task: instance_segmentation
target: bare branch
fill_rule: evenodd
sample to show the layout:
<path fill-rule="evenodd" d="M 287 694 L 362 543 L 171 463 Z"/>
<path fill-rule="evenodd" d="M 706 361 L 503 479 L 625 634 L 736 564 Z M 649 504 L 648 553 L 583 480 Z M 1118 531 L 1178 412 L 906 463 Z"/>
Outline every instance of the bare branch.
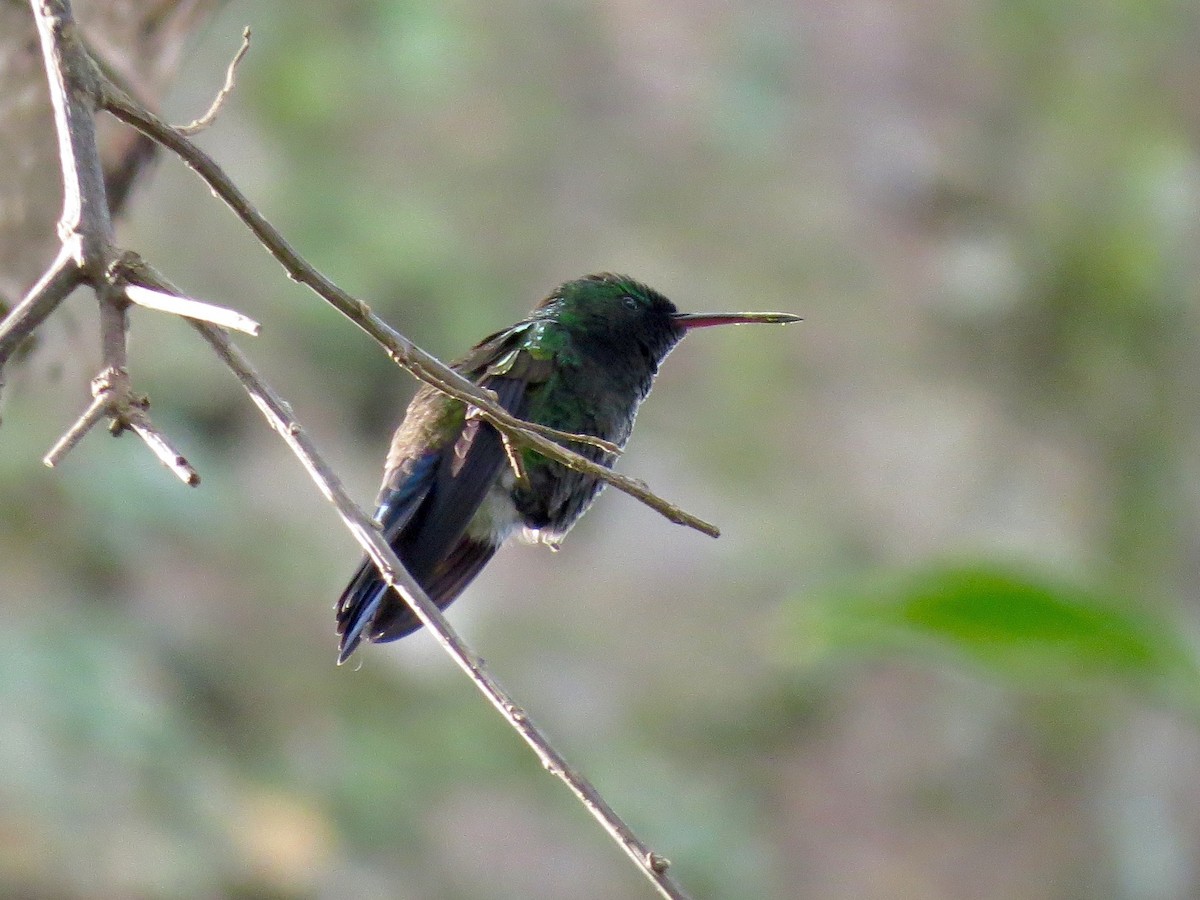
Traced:
<path fill-rule="evenodd" d="M 558 443 L 578 443 L 594 447 L 615 456 L 621 456 L 624 450 L 619 445 L 595 436 L 565 431 L 541 424 L 519 419 L 514 419 L 522 428 L 552 440 Z"/>
<path fill-rule="evenodd" d="M 659 891 L 662 896 L 674 900 L 687 900 L 686 892 L 666 874 L 669 862 L 642 842 L 582 774 L 568 764 L 529 717 L 488 671 L 482 659 L 464 643 L 401 563 L 375 525 L 352 500 L 291 413 L 289 405 L 265 383 L 224 332 L 203 322 L 192 322 L 194 326 L 236 376 L 270 424 L 282 436 L 374 564 L 389 587 L 396 591 L 480 690 L 537 755 L 545 769 L 563 781 Z"/>
<path fill-rule="evenodd" d="M 128 353 L 127 349 L 128 327 L 128 302 L 118 295 L 116 288 L 105 282 L 98 290 L 100 305 L 100 325 L 102 357 L 107 372 L 120 373 L 116 381 L 128 380 Z M 115 389 L 115 385 L 110 385 L 109 390 Z"/>
<path fill-rule="evenodd" d="M 513 441 L 563 465 L 603 481 L 647 505 L 671 521 L 717 538 L 720 529 L 651 492 L 644 482 L 628 478 L 565 447 L 545 435 L 550 432 L 555 438 L 597 446 L 597 439 L 586 435 L 564 436 L 516 418 L 498 406 L 491 394 L 461 376 L 406 338 L 373 313 L 367 304 L 350 296 L 308 263 L 248 200 L 210 156 L 116 87 L 106 83 L 101 87 L 101 106 L 181 157 L 235 213 L 283 267 L 291 279 L 309 287 L 382 345 L 394 361 L 419 379 L 476 409 L 485 420 Z"/>
<path fill-rule="evenodd" d="M 260 323 L 234 310 L 184 297 L 165 293 L 135 284 L 124 286 L 123 292 L 130 301 L 142 307 L 170 313 L 190 319 L 202 321 L 225 328 L 256 336 L 260 333 L 261 327 Z"/>
<path fill-rule="evenodd" d="M 79 236 L 77 261 L 87 274 L 99 275 L 111 251 L 112 227 L 94 125 L 98 87 L 104 79 L 83 46 L 69 4 L 63 0 L 31 0 L 45 62 L 58 139 L 64 191 L 63 209 L 58 232 L 65 243 L 73 236 Z"/>
<path fill-rule="evenodd" d="M 251 31 L 250 26 L 245 26 L 242 35 L 241 45 L 233 58 L 227 67 L 225 81 L 209 108 L 201 117 L 186 125 L 178 126 L 178 131 L 185 135 L 191 136 L 210 126 L 215 120 L 222 106 L 235 87 L 236 70 L 238 66 L 250 47 Z"/>
<path fill-rule="evenodd" d="M 49 83 L 58 143 L 64 196 L 58 232 L 63 244 L 57 260 L 20 305 L 0 325 L 0 364 L 6 359 L 19 340 L 39 325 L 73 287 L 86 282 L 96 291 L 99 307 L 103 369 L 93 382 L 93 402 L 43 459 L 48 466 L 58 463 L 104 415 L 110 416 L 113 435 L 131 428 L 161 460 L 187 484 L 197 484 L 200 476 L 152 425 L 146 410 L 149 401 L 133 392 L 127 366 L 128 298 L 114 286 L 114 264 L 118 261 L 100 157 L 97 145 L 94 119 L 101 86 L 110 84 L 87 52 L 68 0 L 31 0 Z"/>
<path fill-rule="evenodd" d="M 252 232 L 264 247 L 282 266 L 290 279 L 310 288 L 383 346 L 393 360 L 416 377 L 468 405 L 479 408 L 493 425 L 504 431 L 513 432 L 514 439 L 560 461 L 560 456 L 544 444 L 520 439 L 522 431 L 556 439 L 591 445 L 610 453 L 620 454 L 622 448 L 595 436 L 569 433 L 517 419 L 498 406 L 492 393 L 468 380 L 420 348 L 373 313 L 367 304 L 349 295 L 307 262 L 256 208 L 208 154 L 112 83 L 102 86 L 101 104 L 103 108 L 178 155 L 210 188 Z"/>
<path fill-rule="evenodd" d="M 68 242 L 64 242 L 55 260 L 22 300 L 0 323 L 0 370 L 17 348 L 57 307 L 84 279 L 76 260 L 77 250 Z"/>
<path fill-rule="evenodd" d="M 159 460 L 185 484 L 192 487 L 200 485 L 201 477 L 182 454 L 172 446 L 168 439 L 152 425 L 148 416 L 143 409 L 133 408 L 129 415 L 128 427 L 138 435 Z"/>
<path fill-rule="evenodd" d="M 49 467 L 55 467 L 101 419 L 107 416 L 111 419 L 109 430 L 115 437 L 128 429 L 137 433 L 154 455 L 188 486 L 197 486 L 200 482 L 200 476 L 187 460 L 152 423 L 147 412 L 149 404 L 147 397 L 133 392 L 128 372 L 123 368 L 107 368 L 92 381 L 93 401 L 43 458 L 43 463 Z"/>
<path fill-rule="evenodd" d="M 54 468 L 105 415 L 109 407 L 109 398 L 103 393 L 98 393 L 85 411 L 60 439 L 52 447 L 43 458 L 44 465 Z"/>

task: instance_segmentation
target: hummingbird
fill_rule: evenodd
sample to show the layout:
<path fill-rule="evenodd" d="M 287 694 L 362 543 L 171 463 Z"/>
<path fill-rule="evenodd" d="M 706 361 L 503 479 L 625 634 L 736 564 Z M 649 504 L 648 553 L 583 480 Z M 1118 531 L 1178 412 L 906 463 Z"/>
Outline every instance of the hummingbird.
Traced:
<path fill-rule="evenodd" d="M 526 540 L 556 547 L 601 491 L 605 483 L 524 448 L 514 464 L 497 430 L 468 411 L 467 405 L 425 384 L 418 389 L 390 443 L 375 520 L 401 562 L 439 608 L 444 609 L 462 592 L 505 541 L 520 530 Z M 659 292 L 627 276 L 602 272 L 567 282 L 552 292 L 523 320 L 482 340 L 452 367 L 463 376 L 494 393 L 500 405 L 513 416 L 563 431 L 599 437 L 622 449 L 630 436 L 639 406 L 648 395 L 661 362 L 690 329 L 727 324 L 795 322 L 800 317 L 782 313 L 682 313 Z M 422 624 L 401 597 L 390 590 L 369 558 L 364 559 L 335 606 L 342 664 L 362 641 L 386 642 L 405 637 Z M 608 467 L 615 462 L 615 453 L 590 444 L 578 444 L 578 453 Z"/>

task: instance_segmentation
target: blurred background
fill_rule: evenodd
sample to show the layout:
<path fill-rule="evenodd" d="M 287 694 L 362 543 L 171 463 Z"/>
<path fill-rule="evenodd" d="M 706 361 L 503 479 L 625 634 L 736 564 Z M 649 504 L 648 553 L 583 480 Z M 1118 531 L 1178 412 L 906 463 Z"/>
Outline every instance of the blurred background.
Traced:
<path fill-rule="evenodd" d="M 556 554 L 524 546 L 504 550 L 449 615 L 513 694 L 698 898 L 1186 898 L 1200 896 L 1200 679 L 1196 658 L 1200 572 L 1200 263 L 1200 6 L 1180 0 L 750 2 L 242 1 L 227 4 L 199 36 L 165 105 L 168 119 L 187 122 L 207 107 L 246 23 L 255 31 L 236 91 L 201 142 L 310 261 L 424 347 L 448 359 L 521 315 L 557 283 L 590 271 L 624 271 L 659 288 L 684 309 L 781 309 L 805 316 L 801 326 L 694 334 L 668 360 L 620 468 L 723 529 L 717 541 L 672 525 L 625 496 L 609 491 Z M 205 481 L 187 491 L 135 441 L 93 433 L 53 472 L 39 459 L 85 404 L 98 361 L 91 302 L 77 296 L 44 327 L 38 353 L 9 376 L 0 445 L 0 895 L 18 897 L 638 898 L 653 891 L 425 634 L 365 651 L 339 670 L 331 608 L 360 555 L 297 463 L 195 334 L 171 318 L 135 310 L 131 351 L 134 380 Z M 373 501 L 387 441 L 415 385 L 377 346 L 283 273 L 184 167 L 165 158 L 133 197 L 120 236 L 191 294 L 262 320 L 261 338 L 239 338 L 364 505 Z"/>

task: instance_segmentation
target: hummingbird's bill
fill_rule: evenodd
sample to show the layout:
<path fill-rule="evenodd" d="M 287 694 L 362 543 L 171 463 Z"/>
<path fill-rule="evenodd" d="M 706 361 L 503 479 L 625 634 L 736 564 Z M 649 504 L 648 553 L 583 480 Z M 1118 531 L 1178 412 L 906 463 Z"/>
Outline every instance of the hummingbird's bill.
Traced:
<path fill-rule="evenodd" d="M 787 324 L 802 321 L 801 317 L 792 314 L 775 312 L 739 312 L 735 313 L 674 313 L 671 318 L 674 322 L 686 329 L 724 325 L 747 324 Z"/>

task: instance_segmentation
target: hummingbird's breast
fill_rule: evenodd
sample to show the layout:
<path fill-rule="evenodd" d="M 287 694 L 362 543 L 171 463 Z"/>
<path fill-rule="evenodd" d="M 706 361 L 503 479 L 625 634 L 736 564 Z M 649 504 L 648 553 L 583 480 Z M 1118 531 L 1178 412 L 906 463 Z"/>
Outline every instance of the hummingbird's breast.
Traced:
<path fill-rule="evenodd" d="M 623 447 L 630 436 L 638 408 L 649 390 L 653 376 L 648 373 L 644 378 L 628 367 L 613 368 L 585 358 L 559 368 L 554 375 L 531 395 L 527 415 L 530 420 L 562 430 L 596 436 Z M 552 543 L 562 538 L 591 504 L 603 487 L 603 482 L 526 450 L 522 458 L 529 483 L 522 485 L 513 480 L 512 501 L 521 523 L 534 539 Z M 577 445 L 572 448 L 589 459 L 607 466 L 615 464 L 616 456 L 591 445 Z"/>

